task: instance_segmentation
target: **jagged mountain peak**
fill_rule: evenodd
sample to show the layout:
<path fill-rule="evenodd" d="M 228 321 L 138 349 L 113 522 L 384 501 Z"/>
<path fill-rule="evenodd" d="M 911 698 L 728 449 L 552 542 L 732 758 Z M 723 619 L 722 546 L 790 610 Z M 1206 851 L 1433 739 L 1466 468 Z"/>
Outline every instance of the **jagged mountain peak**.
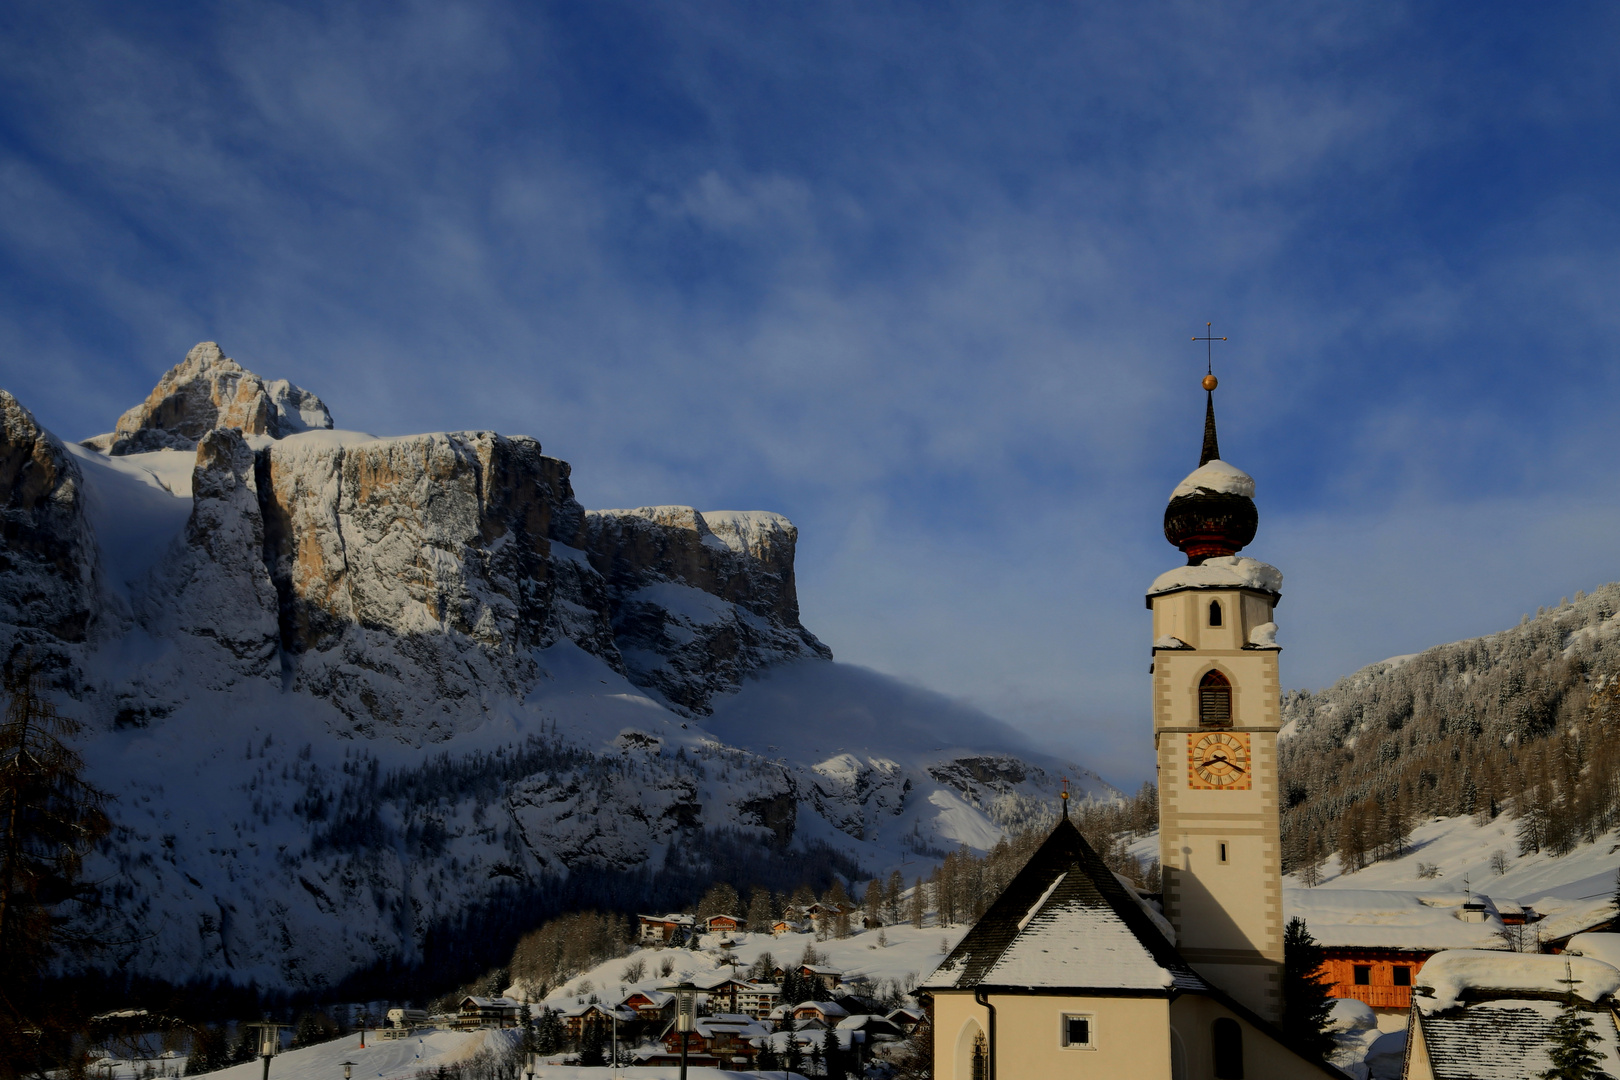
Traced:
<path fill-rule="evenodd" d="M 266 435 L 277 439 L 311 429 L 331 429 L 334 425 L 328 408 L 316 395 L 285 380 L 265 380 L 224 355 L 218 343 L 205 340 L 192 348 L 182 362 L 165 373 L 144 402 L 124 412 L 114 431 L 85 440 L 81 444 L 114 456 L 168 449 L 191 451 L 210 430 L 237 427 L 246 435 Z"/>

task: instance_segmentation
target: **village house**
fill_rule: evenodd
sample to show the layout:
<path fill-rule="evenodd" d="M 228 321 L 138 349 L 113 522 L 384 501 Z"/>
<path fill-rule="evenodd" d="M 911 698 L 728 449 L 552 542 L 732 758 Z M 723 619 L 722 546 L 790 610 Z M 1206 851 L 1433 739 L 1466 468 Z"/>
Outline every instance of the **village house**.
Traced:
<path fill-rule="evenodd" d="M 1444 1080 L 1451 1077 L 1537 1077 L 1550 1070 L 1554 1028 L 1572 992 L 1577 1013 L 1590 1021 L 1598 1067 L 1611 1075 L 1620 1075 L 1620 1040 L 1613 1017 L 1619 1005 L 1620 970 L 1599 956 L 1620 961 L 1620 934 L 1587 934 L 1574 940 L 1565 955 L 1469 950 L 1441 951 L 1428 960 L 1419 974 L 1402 1076 L 1409 1080 Z M 1584 940 L 1585 952 L 1575 951 Z"/>
<path fill-rule="evenodd" d="M 674 994 L 656 990 L 633 992 L 620 1002 L 619 1005 L 634 1012 L 640 1020 L 653 1022 L 660 1022 L 674 1017 L 677 1002 Z"/>
<path fill-rule="evenodd" d="M 694 1067 L 713 1067 L 737 1070 L 751 1070 L 762 1041 L 769 1035 L 769 1030 L 752 1017 L 735 1014 L 716 1014 L 697 1018 L 693 1022 L 694 1031 L 686 1033 L 688 1065 Z M 682 1035 L 672 1022 L 660 1036 L 665 1051 L 639 1059 L 638 1064 L 653 1066 L 679 1064 Z"/>
<path fill-rule="evenodd" d="M 802 978 L 813 979 L 820 983 L 824 991 L 830 995 L 841 989 L 843 985 L 842 972 L 830 968 L 814 965 L 804 964 L 798 966 L 797 971 Z M 773 976 L 780 984 L 788 970 L 778 965 L 773 971 Z"/>
<path fill-rule="evenodd" d="M 1444 949 L 1508 950 L 1505 923 L 1491 899 L 1482 895 L 1466 896 L 1458 893 L 1341 889 L 1290 889 L 1287 906 L 1290 913 L 1304 919 L 1311 934 L 1325 952 L 1320 975 L 1333 997 L 1360 1000 L 1375 1010 L 1381 1031 L 1394 1031 L 1406 1026 L 1415 975 L 1429 957 Z"/>
<path fill-rule="evenodd" d="M 491 1028 L 511 1028 L 519 1026 L 523 1003 L 513 999 L 470 996 L 462 999 L 454 1024 L 456 1028 L 464 1030 Z"/>
<path fill-rule="evenodd" d="M 796 921 L 791 921 L 787 919 L 781 919 L 771 923 L 770 932 L 773 936 L 781 936 L 786 934 L 803 932 L 804 928 L 802 924 Z"/>
<path fill-rule="evenodd" d="M 923 1016 L 920 1010 L 915 1010 L 902 1007 L 893 1010 L 886 1015 L 886 1019 L 897 1026 L 903 1033 L 909 1036 L 916 1027 L 922 1022 Z"/>
<path fill-rule="evenodd" d="M 588 1025 L 594 1022 L 601 1025 L 604 1034 L 610 1031 L 615 1021 L 622 1025 L 634 1023 L 641 1018 L 635 1010 L 624 1006 L 610 1006 L 601 1002 L 593 1002 L 564 1011 L 561 1015 L 561 1022 L 568 1038 L 576 1042 L 582 1038 Z"/>
<path fill-rule="evenodd" d="M 742 926 L 742 921 L 736 917 L 728 914 L 713 914 L 703 921 L 706 932 L 713 933 L 733 933 L 739 931 Z"/>
<path fill-rule="evenodd" d="M 792 1008 L 791 1013 L 796 1028 L 806 1027 L 806 1021 L 823 1028 L 833 1027 L 850 1014 L 843 1007 L 832 1001 L 811 1001 L 800 1003 Z"/>
<path fill-rule="evenodd" d="M 694 916 L 675 913 L 660 916 L 650 915 L 638 915 L 638 942 L 645 944 L 659 945 L 682 940 L 695 923 Z"/>
<path fill-rule="evenodd" d="M 734 1012 L 750 1016 L 756 1019 L 765 1019 L 780 1001 L 781 991 L 780 985 L 776 984 L 748 981 L 738 990 Z"/>

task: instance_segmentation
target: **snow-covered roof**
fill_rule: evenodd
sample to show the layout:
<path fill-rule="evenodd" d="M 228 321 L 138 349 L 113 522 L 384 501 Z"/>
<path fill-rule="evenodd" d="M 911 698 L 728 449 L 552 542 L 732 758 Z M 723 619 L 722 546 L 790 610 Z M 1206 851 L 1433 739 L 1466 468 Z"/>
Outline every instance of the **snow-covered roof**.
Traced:
<path fill-rule="evenodd" d="M 1558 998 L 1572 991 L 1583 1002 L 1595 1003 L 1620 991 L 1620 969 L 1591 957 L 1581 956 L 1461 949 L 1438 952 L 1422 966 L 1414 983 L 1414 999 L 1421 1013 L 1433 1013 L 1448 1010 L 1469 997 Z"/>
<path fill-rule="evenodd" d="M 1583 933 L 1572 936 L 1565 949 L 1565 954 L 1589 957 L 1620 968 L 1620 933 Z"/>
<path fill-rule="evenodd" d="M 1255 492 L 1254 480 L 1249 474 L 1217 458 L 1211 460 L 1197 469 L 1180 482 L 1172 492 L 1171 499 L 1200 493 L 1236 495 L 1252 499 Z"/>
<path fill-rule="evenodd" d="M 675 1000 L 674 994 L 656 990 L 642 990 L 631 993 L 619 1004 L 625 1004 L 637 997 L 641 997 L 654 1007 L 663 1008 Z"/>
<path fill-rule="evenodd" d="M 804 1001 L 793 1007 L 793 1011 L 813 1008 L 820 1012 L 827 1018 L 842 1017 L 849 1015 L 847 1010 L 835 1002 L 825 1001 Z"/>
<path fill-rule="evenodd" d="M 923 984 L 926 990 L 963 989 L 1004 984 L 1043 989 L 1209 990 L 1207 985 L 1176 952 L 1136 899 L 1128 893 L 1068 819 L 1063 819 L 976 925 Z"/>
<path fill-rule="evenodd" d="M 1418 1014 L 1432 1076 L 1446 1080 L 1465 1077 L 1471 1080 L 1520 1080 L 1541 1075 L 1549 1069 L 1552 1025 L 1563 1007 L 1557 1002 L 1534 1000 L 1496 1000 L 1441 1014 Z M 1590 1016 L 1598 1041 L 1593 1047 L 1600 1067 L 1612 1075 L 1620 1075 L 1620 1048 L 1614 1023 L 1602 1012 Z"/>
<path fill-rule="evenodd" d="M 469 1003 L 480 1008 L 499 1008 L 520 1009 L 523 1003 L 514 999 L 503 997 L 496 998 L 475 996 L 469 996 L 462 999 L 463 1008 Z"/>
<path fill-rule="evenodd" d="M 1507 947 L 1500 935 L 1505 927 L 1488 898 L 1469 898 L 1459 893 L 1422 893 L 1387 890 L 1288 888 L 1284 909 L 1304 919 L 1312 936 L 1323 946 L 1399 949 L 1424 952 L 1445 949 L 1499 949 Z M 1486 899 L 1485 921 L 1467 922 L 1459 918 L 1466 900 Z"/>
<path fill-rule="evenodd" d="M 1185 589 L 1244 588 L 1280 595 L 1283 575 L 1276 567 L 1244 556 L 1210 556 L 1202 564 L 1178 567 L 1158 576 L 1150 587 L 1148 595 L 1153 596 Z"/>
<path fill-rule="evenodd" d="M 769 1034 L 768 1028 L 752 1018 L 738 1014 L 720 1014 L 711 1016 L 695 1018 L 694 1026 L 698 1033 L 707 1038 L 717 1034 L 731 1034 L 744 1039 L 762 1038 Z"/>

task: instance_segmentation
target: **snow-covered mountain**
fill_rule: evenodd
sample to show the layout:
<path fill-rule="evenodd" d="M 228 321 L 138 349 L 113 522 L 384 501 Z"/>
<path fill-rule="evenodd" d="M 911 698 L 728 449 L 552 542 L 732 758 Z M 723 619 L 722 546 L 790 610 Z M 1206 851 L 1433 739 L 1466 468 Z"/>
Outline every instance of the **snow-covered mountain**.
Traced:
<path fill-rule="evenodd" d="M 1059 771 L 1102 798 L 1116 794 L 1093 775 L 1034 753 L 1000 721 L 930 693 L 842 664 L 799 622 L 793 566 L 797 529 L 769 512 L 703 512 L 677 506 L 587 512 L 572 495 L 569 464 L 544 455 L 535 439 L 476 431 L 384 438 L 339 429 L 314 393 L 253 375 L 204 342 L 105 434 L 74 445 L 55 438 L 14 398 L 0 390 L 0 646 L 12 663 L 27 654 L 89 731 L 84 750 L 94 780 L 115 794 L 116 837 L 93 868 L 131 944 L 103 960 L 129 973 L 315 989 L 366 968 L 510 945 L 509 934 L 566 902 L 668 903 L 709 873 L 790 881 L 834 866 L 881 871 L 962 843 L 983 849 L 1055 791 Z"/>

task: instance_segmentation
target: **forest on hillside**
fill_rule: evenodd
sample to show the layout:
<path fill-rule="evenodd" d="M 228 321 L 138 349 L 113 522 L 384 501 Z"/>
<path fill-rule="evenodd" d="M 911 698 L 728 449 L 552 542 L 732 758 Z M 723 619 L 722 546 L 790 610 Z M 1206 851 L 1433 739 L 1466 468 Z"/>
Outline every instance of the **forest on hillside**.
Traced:
<path fill-rule="evenodd" d="M 1319 692 L 1291 691 L 1283 697 L 1284 739 L 1279 743 L 1284 870 L 1298 871 L 1306 884 L 1313 884 L 1325 859 L 1337 851 L 1347 873 L 1405 852 L 1414 823 L 1425 817 L 1475 815 L 1482 823 L 1507 813 L 1514 819 L 1520 852 L 1563 854 L 1620 823 L 1620 586 L 1611 583 L 1528 617 L 1512 629 L 1372 665 Z"/>

